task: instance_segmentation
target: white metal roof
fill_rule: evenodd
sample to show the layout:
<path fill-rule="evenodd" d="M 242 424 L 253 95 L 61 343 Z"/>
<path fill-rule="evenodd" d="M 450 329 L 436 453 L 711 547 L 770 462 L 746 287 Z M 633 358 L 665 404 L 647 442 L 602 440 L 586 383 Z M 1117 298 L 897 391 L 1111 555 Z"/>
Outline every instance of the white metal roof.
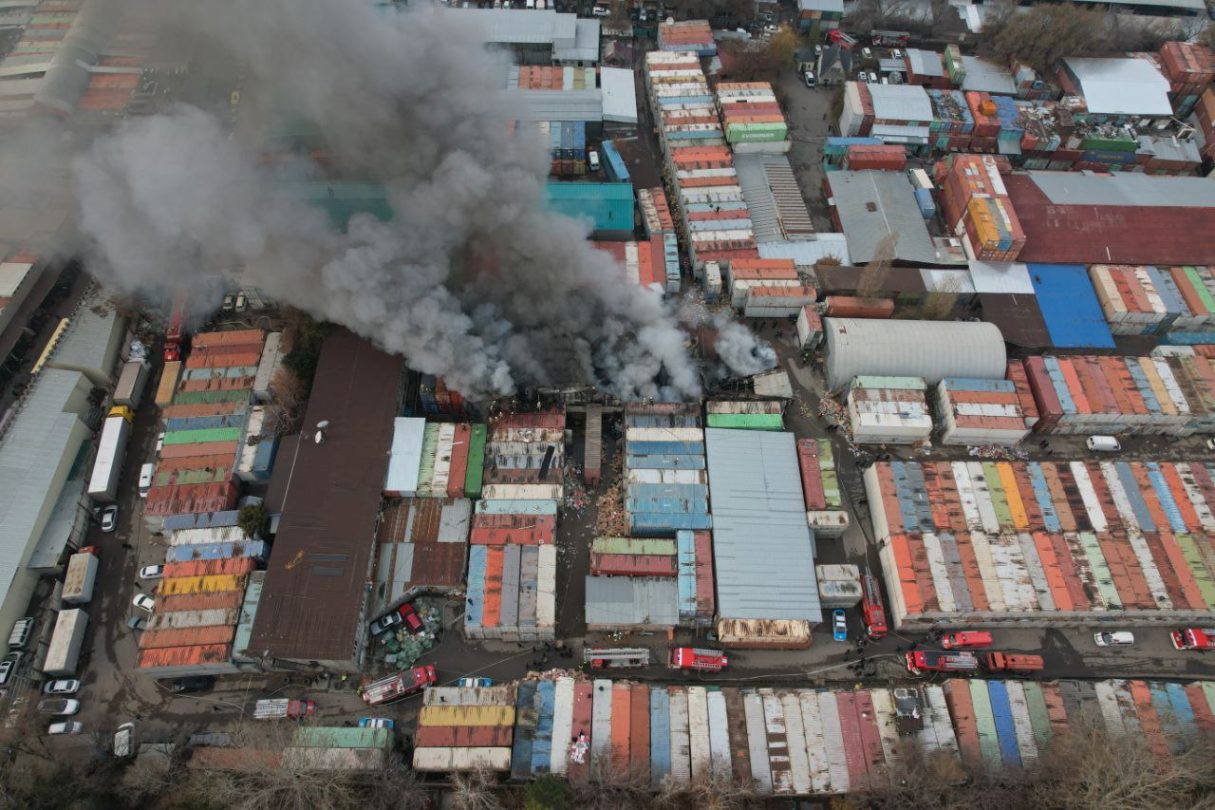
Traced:
<path fill-rule="evenodd" d="M 944 65 L 940 53 L 912 48 L 906 48 L 905 53 L 908 64 L 912 72 L 921 76 L 941 77 L 945 75 Z"/>
<path fill-rule="evenodd" d="M 794 437 L 792 433 L 708 428 L 705 433 L 714 529 L 713 541 L 719 616 L 729 619 L 777 619 L 821 622 L 822 615 L 814 567 L 814 540 L 807 522 Z"/>
<path fill-rule="evenodd" d="M 873 124 L 870 135 L 882 139 L 884 143 L 899 144 L 926 144 L 931 134 L 929 127 L 925 125 L 919 126 L 903 125 Z"/>
<path fill-rule="evenodd" d="M 760 257 L 767 259 L 786 258 L 793 259 L 798 267 L 811 267 L 819 261 L 828 258 L 835 258 L 844 266 L 853 265 L 848 250 L 847 238 L 841 233 L 828 233 L 818 232 L 812 238 L 793 241 L 782 241 L 760 242 L 757 246 Z"/>
<path fill-rule="evenodd" d="M 1016 88 L 1011 75 L 1007 69 L 995 64 L 973 56 L 962 55 L 962 63 L 965 73 L 962 89 L 966 91 L 974 91 L 1008 95 L 1015 94 Z"/>
<path fill-rule="evenodd" d="M 394 429 L 384 490 L 388 492 L 413 495 L 417 488 L 422 455 L 425 426 L 425 418 L 394 418 Z"/>
<path fill-rule="evenodd" d="M 11 298 L 16 292 L 32 268 L 32 264 L 25 262 L 0 262 L 0 298 Z"/>
<path fill-rule="evenodd" d="M 634 72 L 629 69 L 610 67 L 603 67 L 600 71 L 600 80 L 602 95 L 602 116 L 604 121 L 611 122 L 636 124 L 638 120 L 638 110 Z"/>
<path fill-rule="evenodd" d="M 1117 115 L 1171 116 L 1172 108 L 1168 97 L 1169 82 L 1149 60 L 1134 57 L 1114 58 L 1069 58 L 1064 60 L 1068 69 L 1078 82 L 1089 113 Z"/>
<path fill-rule="evenodd" d="M 934 117 L 931 101 L 925 89 L 917 85 L 894 85 L 868 84 L 873 104 L 875 120 L 883 120 L 927 123 L 933 121 Z"/>
<path fill-rule="evenodd" d="M 1211 179 L 1190 177 L 1159 176 L 1128 172 L 1109 175 L 1098 175 L 1073 172 L 1043 172 L 1029 172 L 1034 183 L 1051 202 L 1060 205 L 1179 207 L 1214 207 L 1215 203 Z"/>
<path fill-rule="evenodd" d="M 1036 295 L 1026 264 L 969 261 L 971 278 L 975 291 L 979 293 Z"/>
<path fill-rule="evenodd" d="M 462 15 L 473 15 L 468 20 L 471 25 L 479 26 L 487 42 L 498 44 L 545 44 L 554 45 L 560 41 L 572 48 L 575 38 L 575 14 L 561 14 L 553 10 L 508 9 L 466 9 L 453 12 Z"/>
<path fill-rule="evenodd" d="M 946 377 L 961 377 L 981 379 L 1002 379 L 1006 372 L 1006 350 L 1000 330 L 992 323 L 825 318 L 823 322 L 826 339 L 826 370 L 828 387 L 834 390 L 842 387 L 858 376 L 920 376 L 932 385 Z"/>
<path fill-rule="evenodd" d="M 561 38 L 555 39 L 553 45 L 553 56 L 556 61 L 565 62 L 598 62 L 600 54 L 600 22 L 595 19 L 576 19 L 574 29 L 574 36 L 571 42 Z"/>
<path fill-rule="evenodd" d="M 807 238 L 813 235 L 814 227 L 792 168 L 786 155 L 744 154 L 735 156 L 735 166 L 740 187 L 747 204 L 757 242 Z"/>
<path fill-rule="evenodd" d="M 602 121 L 604 114 L 603 108 L 604 102 L 601 89 L 564 91 L 511 89 L 507 93 L 508 103 L 517 119 L 524 122 L 547 121 Z"/>
<path fill-rule="evenodd" d="M 870 261 L 880 240 L 889 233 L 898 233 L 895 251 L 896 259 L 929 265 L 938 264 L 940 260 L 914 196 L 914 191 L 906 174 L 899 172 L 875 171 L 838 171 L 827 174 L 831 195 L 845 233 L 852 262 L 862 264 Z"/>

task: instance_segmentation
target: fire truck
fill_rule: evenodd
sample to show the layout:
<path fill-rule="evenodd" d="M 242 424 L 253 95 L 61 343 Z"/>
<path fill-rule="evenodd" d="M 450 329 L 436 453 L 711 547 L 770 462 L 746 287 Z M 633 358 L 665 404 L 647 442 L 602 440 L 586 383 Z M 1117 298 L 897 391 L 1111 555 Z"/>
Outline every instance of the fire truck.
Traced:
<path fill-rule="evenodd" d="M 922 675 L 934 672 L 977 672 L 980 667 L 979 659 L 971 652 L 914 651 L 905 653 L 906 665 L 909 672 L 914 675 Z"/>
<path fill-rule="evenodd" d="M 720 672 L 727 666 L 728 660 L 724 653 L 714 650 L 685 647 L 671 649 L 669 666 L 674 669 L 711 672 Z"/>
<path fill-rule="evenodd" d="M 941 646 L 947 650 L 989 647 L 994 642 L 991 633 L 984 631 L 961 631 L 947 634 L 941 640 Z"/>
<path fill-rule="evenodd" d="M 1215 649 L 1215 628 L 1200 629 L 1196 628 L 1186 628 L 1170 633 L 1172 644 L 1178 650 L 1210 650 Z"/>
<path fill-rule="evenodd" d="M 870 640 L 879 640 L 886 637 L 888 630 L 878 579 L 867 569 L 861 578 L 862 594 L 862 610 L 867 636 Z"/>
<path fill-rule="evenodd" d="M 651 656 L 648 648 L 585 648 L 583 653 L 584 663 L 589 664 L 592 669 L 608 669 L 642 667 L 647 666 L 651 663 Z"/>
<path fill-rule="evenodd" d="M 853 37 L 844 32 L 837 29 L 833 29 L 827 32 L 827 36 L 830 43 L 837 45 L 845 49 L 851 49 L 857 44 L 857 40 Z"/>
<path fill-rule="evenodd" d="M 438 682 L 434 665 L 417 666 L 409 671 L 395 673 L 384 678 L 371 682 L 365 682 L 362 688 L 362 696 L 365 703 L 370 706 L 380 705 L 390 703 L 421 691 L 426 687 Z"/>
<path fill-rule="evenodd" d="M 163 354 L 165 362 L 169 362 L 181 360 L 183 355 L 187 338 L 186 325 L 188 314 L 187 300 L 185 294 L 179 294 L 175 299 L 165 331 Z"/>
<path fill-rule="evenodd" d="M 1043 657 L 1037 655 L 1016 653 L 992 652 L 983 656 L 984 664 L 988 671 L 993 672 L 1024 673 L 1041 671 L 1045 666 Z"/>

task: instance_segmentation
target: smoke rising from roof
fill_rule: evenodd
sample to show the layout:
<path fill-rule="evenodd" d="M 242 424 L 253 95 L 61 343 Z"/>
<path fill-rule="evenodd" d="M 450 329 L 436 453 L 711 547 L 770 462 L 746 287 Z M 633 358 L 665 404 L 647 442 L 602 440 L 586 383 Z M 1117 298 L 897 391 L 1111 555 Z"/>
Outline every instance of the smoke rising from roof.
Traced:
<path fill-rule="evenodd" d="M 699 369 L 685 350 L 686 337 L 668 304 L 624 279 L 613 259 L 589 245 L 585 225 L 547 211 L 543 193 L 549 158 L 536 138 L 512 137 L 501 91 L 506 60 L 486 51 L 468 15 L 433 5 L 388 12 L 366 4 L 328 0 L 216 0 L 203 4 L 157 4 L 175 26 L 220 43 L 247 67 L 253 94 L 316 124 L 337 176 L 383 184 L 395 216 L 391 223 L 357 215 L 342 233 L 318 209 L 291 192 L 283 177 L 319 179 L 319 169 L 303 157 L 270 165 L 259 159 L 260 143 L 198 108 L 182 105 L 151 117 L 125 121 L 77 159 L 75 169 L 84 229 L 94 245 L 103 278 L 124 290 L 178 289 L 217 269 L 244 263 L 246 280 L 275 298 L 353 329 L 472 397 L 511 395 L 521 386 L 590 383 L 621 397 L 687 398 L 700 393 Z"/>

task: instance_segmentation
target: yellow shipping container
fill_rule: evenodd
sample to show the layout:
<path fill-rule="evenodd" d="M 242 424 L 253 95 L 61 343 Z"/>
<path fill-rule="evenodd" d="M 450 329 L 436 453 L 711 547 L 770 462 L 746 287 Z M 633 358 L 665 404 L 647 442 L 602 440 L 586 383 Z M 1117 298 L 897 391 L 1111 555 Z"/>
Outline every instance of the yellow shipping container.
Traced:
<path fill-rule="evenodd" d="M 1151 358 L 1145 357 L 1131 358 L 1138 362 L 1161 409 L 1164 414 L 1170 416 L 1178 416 L 1178 410 L 1161 377 Z"/>
<path fill-rule="evenodd" d="M 246 583 L 247 575 L 211 575 L 207 576 L 177 577 L 162 580 L 157 589 L 157 594 L 162 596 L 207 593 L 242 590 Z"/>
<path fill-rule="evenodd" d="M 513 725 L 515 720 L 515 708 L 511 706 L 423 706 L 418 722 L 419 726 L 490 726 Z"/>
<path fill-rule="evenodd" d="M 995 249 L 1000 244 L 1000 233 L 996 223 L 990 198 L 980 197 L 973 197 L 968 201 L 967 206 L 973 226 L 972 237 L 974 242 L 984 248 Z"/>
<path fill-rule="evenodd" d="M 177 388 L 182 371 L 182 361 L 165 362 L 159 382 L 154 403 L 162 409 L 170 404 Z"/>

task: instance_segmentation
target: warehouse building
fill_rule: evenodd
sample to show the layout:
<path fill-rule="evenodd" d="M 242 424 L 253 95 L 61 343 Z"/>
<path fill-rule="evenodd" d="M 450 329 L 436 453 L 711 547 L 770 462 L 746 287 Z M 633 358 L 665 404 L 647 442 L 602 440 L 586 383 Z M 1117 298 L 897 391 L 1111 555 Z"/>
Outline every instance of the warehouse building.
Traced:
<path fill-rule="evenodd" d="M 837 171 L 828 173 L 826 180 L 832 217 L 837 227 L 847 238 L 849 257 L 854 264 L 865 264 L 872 260 L 879 243 L 890 234 L 896 234 L 895 259 L 900 262 L 929 265 L 954 263 L 952 257 L 939 249 L 930 235 L 915 197 L 914 189 L 905 173 L 886 171 Z"/>
<path fill-rule="evenodd" d="M 1005 376 L 1007 360 L 1005 345 L 999 329 L 990 323 L 863 319 L 847 318 L 825 318 L 824 325 L 827 358 L 826 373 L 829 390 L 841 389 L 857 376 L 916 376 L 933 385 L 946 377 L 1001 379 Z"/>
<path fill-rule="evenodd" d="M 331 331 L 323 344 L 304 422 L 309 428 L 328 421 L 317 442 L 311 434 L 297 442 L 291 456 L 282 459 L 291 474 L 281 502 L 282 515 L 248 649 L 271 665 L 311 665 L 342 672 L 357 672 L 363 658 L 371 566 L 382 490 L 400 388 L 401 362 L 344 329 Z"/>
<path fill-rule="evenodd" d="M 1067 58 L 1062 60 L 1058 73 L 1059 81 L 1066 93 L 1082 96 L 1089 120 L 1107 120 L 1116 123 L 1132 119 L 1141 119 L 1139 124 L 1147 124 L 1142 119 L 1169 119 L 1173 113 L 1168 94 L 1171 85 L 1153 62 L 1136 56 L 1109 58 Z"/>
<path fill-rule="evenodd" d="M 557 64 L 576 66 L 597 64 L 600 56 L 600 22 L 596 19 L 580 19 L 575 14 L 544 10 L 502 8 L 498 9 L 469 9 L 458 12 L 474 30 L 479 30 L 486 43 L 505 47 L 513 51 L 520 63 L 536 65 Z"/>
<path fill-rule="evenodd" d="M 1030 172 L 1010 174 L 1003 179 L 1027 239 L 1019 261 L 1079 264 L 1137 264 L 1162 266 L 1215 265 L 1215 201 L 1208 178 L 1156 176 L 1138 173 L 1117 173 L 1109 175 L 1065 172 Z"/>

